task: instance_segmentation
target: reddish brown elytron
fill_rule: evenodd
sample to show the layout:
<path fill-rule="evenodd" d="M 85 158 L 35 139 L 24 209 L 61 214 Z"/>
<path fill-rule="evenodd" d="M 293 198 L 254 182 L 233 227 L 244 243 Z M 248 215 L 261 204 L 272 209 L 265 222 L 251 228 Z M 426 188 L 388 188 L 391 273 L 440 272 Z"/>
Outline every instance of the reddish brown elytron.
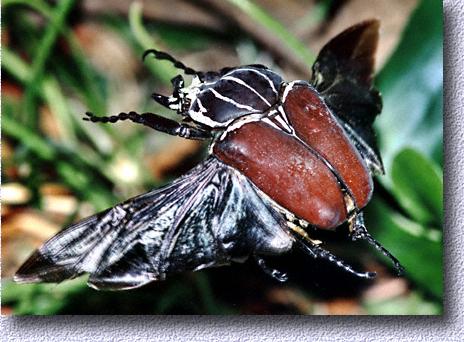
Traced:
<path fill-rule="evenodd" d="M 284 94 L 282 109 L 295 131 L 295 135 L 288 134 L 261 121 L 246 124 L 232 131 L 222 140 L 215 144 L 214 152 L 222 161 L 236 168 L 249 178 L 255 185 L 280 205 L 300 218 L 319 228 L 328 229 L 337 227 L 347 219 L 348 204 L 344 199 L 344 186 L 348 191 L 347 196 L 353 196 L 356 208 L 361 209 L 368 203 L 373 191 L 372 179 L 365 163 L 333 115 L 314 89 L 305 83 L 290 83 Z"/>
<path fill-rule="evenodd" d="M 355 199 L 357 208 L 361 209 L 369 202 L 373 189 L 372 179 L 366 165 L 359 153 L 350 141 L 337 121 L 315 90 L 306 84 L 289 84 L 291 89 L 283 100 L 283 109 L 295 131 L 296 135 L 308 145 L 315 150 L 330 163 L 347 186 Z"/>
<path fill-rule="evenodd" d="M 214 147 L 214 152 L 221 160 L 239 170 L 245 175 L 260 189 L 280 205 L 297 216 L 320 228 L 333 228 L 345 221 L 347 214 L 343 194 L 335 176 L 325 164 L 302 143 L 290 135 L 278 130 L 263 122 L 251 122 L 227 134 L 224 140 L 217 142 Z"/>

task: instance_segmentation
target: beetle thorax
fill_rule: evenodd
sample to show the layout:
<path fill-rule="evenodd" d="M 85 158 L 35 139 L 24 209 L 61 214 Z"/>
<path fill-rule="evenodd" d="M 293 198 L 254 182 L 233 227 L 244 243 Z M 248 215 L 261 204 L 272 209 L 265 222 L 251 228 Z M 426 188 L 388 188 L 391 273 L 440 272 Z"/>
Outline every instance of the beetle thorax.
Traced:
<path fill-rule="evenodd" d="M 280 76 L 266 67 L 255 65 L 246 66 L 223 70 L 217 73 L 209 74 L 202 80 L 199 76 L 195 76 L 189 86 L 180 88 L 177 96 L 173 96 L 173 103 L 177 100 L 175 109 L 195 122 L 211 128 L 224 128 L 238 118 L 249 115 L 265 112 L 275 104 L 278 98 L 278 93 L 282 80 Z"/>

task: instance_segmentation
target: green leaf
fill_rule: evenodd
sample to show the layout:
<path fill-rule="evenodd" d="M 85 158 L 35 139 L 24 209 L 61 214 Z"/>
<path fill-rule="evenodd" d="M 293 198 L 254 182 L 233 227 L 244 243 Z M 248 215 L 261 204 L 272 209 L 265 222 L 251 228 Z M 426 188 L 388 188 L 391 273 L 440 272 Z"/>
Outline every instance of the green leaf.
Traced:
<path fill-rule="evenodd" d="M 282 44 L 292 51 L 304 61 L 307 65 L 311 65 L 315 60 L 315 56 L 307 49 L 305 45 L 301 42 L 278 21 L 267 13 L 259 6 L 248 0 L 227 0 L 237 7 L 254 20 L 260 25 L 268 30 L 278 37 Z"/>
<path fill-rule="evenodd" d="M 52 17 L 52 11 L 48 4 L 46 2 L 42 1 L 33 1 L 33 2 L 26 0 L 4 0 L 1 5 L 3 9 L 9 6 L 13 5 L 17 5 L 28 6 L 43 15 L 48 19 Z"/>
<path fill-rule="evenodd" d="M 442 253 L 442 233 L 436 229 L 431 229 L 414 222 L 395 212 L 380 200 L 374 200 L 370 205 L 366 215 L 368 226 L 375 238 L 383 244 L 390 252 L 398 258 L 406 270 L 405 276 L 412 280 L 429 293 L 440 299 L 443 297 L 443 276 Z"/>
<path fill-rule="evenodd" d="M 104 185 L 100 184 L 95 174 L 94 165 L 87 164 L 82 158 L 75 156 L 72 158 L 69 152 L 50 142 L 43 137 L 16 120 L 12 119 L 10 113 L 6 113 L 2 118 L 2 129 L 6 136 L 16 139 L 23 145 L 28 147 L 34 154 L 45 162 L 54 164 L 55 169 L 62 181 L 91 202 L 99 211 L 108 208 L 116 200 L 110 190 L 106 189 Z"/>
<path fill-rule="evenodd" d="M 391 188 L 391 179 L 388 173 L 395 155 L 405 147 L 413 147 L 431 158 L 440 158 L 441 154 L 436 152 L 441 150 L 443 142 L 443 114 L 442 110 L 443 82 L 443 29 L 442 2 L 438 0 L 423 0 L 413 14 L 403 34 L 402 40 L 391 58 L 378 77 L 377 82 L 383 96 L 384 109 L 376 122 L 382 156 L 387 172 L 387 177 L 382 177 L 382 181 L 387 188 Z M 441 164 L 441 160 L 435 159 L 437 163 Z"/>
<path fill-rule="evenodd" d="M 142 4 L 138 2 L 134 2 L 130 7 L 129 14 L 129 20 L 131 29 L 134 36 L 136 40 L 142 49 L 145 50 L 153 48 L 158 49 L 158 44 L 153 38 L 146 30 L 143 24 L 142 19 Z M 169 82 L 171 78 L 177 75 L 178 71 L 170 64 L 165 63 L 161 63 L 160 64 L 158 60 L 157 63 L 148 63 L 147 66 L 152 72 L 155 76 L 159 78 L 162 82 L 167 83 Z"/>
<path fill-rule="evenodd" d="M 393 161 L 391 175 L 393 182 L 393 191 L 397 199 L 403 208 L 417 221 L 424 224 L 429 224 L 442 225 L 443 221 L 443 188 L 442 173 L 438 166 L 418 152 L 410 148 L 402 150 Z"/>
<path fill-rule="evenodd" d="M 68 102 L 65 97 L 58 82 L 52 77 L 52 76 L 48 76 L 36 82 L 37 84 L 37 91 L 48 105 L 55 116 L 57 120 L 58 129 L 60 133 L 60 143 L 70 148 L 75 148 L 76 140 L 74 129 L 72 125 L 72 116 L 70 112 Z M 7 48 L 3 48 L 2 52 L 3 54 L 2 67 L 18 80 L 23 83 L 27 84 L 31 82 L 31 68 L 25 63 L 14 53 Z M 17 115 L 15 115 L 15 119 L 18 120 Z"/>
<path fill-rule="evenodd" d="M 36 154 L 41 158 L 47 161 L 52 161 L 56 159 L 57 155 L 56 151 L 51 145 L 47 143 L 43 137 L 39 135 L 8 115 L 3 115 L 2 120 L 2 130 L 5 135 L 9 137 L 13 137 L 32 150 Z"/>
<path fill-rule="evenodd" d="M 220 39 L 221 36 L 213 31 L 209 31 L 200 28 L 192 27 L 187 30 L 181 30 L 176 26 L 156 22 L 156 33 L 169 49 L 173 49 L 181 51 L 190 52 L 197 50 L 207 50 L 211 43 Z"/>
<path fill-rule="evenodd" d="M 67 304 L 70 297 L 75 293 L 79 292 L 86 287 L 85 278 L 80 278 L 71 280 L 58 284 L 17 284 L 10 280 L 2 280 L 2 302 L 13 306 L 13 311 L 15 315 L 51 315 L 59 313 L 62 308 Z"/>
<path fill-rule="evenodd" d="M 58 4 L 53 12 L 42 39 L 35 54 L 31 70 L 31 74 L 24 96 L 24 113 L 28 114 L 27 118 L 29 123 L 32 127 L 37 127 L 37 117 L 32 114 L 36 112 L 36 100 L 39 90 L 41 82 L 45 75 L 45 70 L 46 64 L 51 54 L 54 45 L 58 38 L 60 32 L 71 9 L 74 4 L 74 0 L 64 0 L 58 3 Z"/>

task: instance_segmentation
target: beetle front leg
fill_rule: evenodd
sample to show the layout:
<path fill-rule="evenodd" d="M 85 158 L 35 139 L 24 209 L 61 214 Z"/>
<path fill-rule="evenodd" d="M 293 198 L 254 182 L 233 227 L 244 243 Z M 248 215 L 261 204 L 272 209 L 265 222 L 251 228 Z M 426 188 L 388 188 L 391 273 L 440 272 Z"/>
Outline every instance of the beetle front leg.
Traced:
<path fill-rule="evenodd" d="M 171 96 L 167 96 L 156 93 L 153 93 L 151 96 L 154 100 L 163 106 L 172 110 L 176 110 L 180 114 L 185 113 L 188 109 L 190 102 L 185 98 L 185 94 L 183 94 L 181 90 L 184 86 L 184 80 L 182 76 L 178 75 L 171 80 L 173 87 L 173 93 Z"/>
<path fill-rule="evenodd" d="M 140 114 L 133 111 L 126 113 L 122 112 L 117 115 L 99 117 L 90 112 L 86 112 L 87 118 L 83 119 L 92 122 L 112 123 L 129 119 L 133 122 L 144 125 L 159 131 L 172 135 L 178 136 L 189 139 L 198 140 L 210 139 L 212 136 L 211 132 L 192 127 L 186 125 L 150 112 Z"/>
<path fill-rule="evenodd" d="M 175 96 L 166 96 L 161 94 L 155 93 L 154 92 L 151 96 L 156 102 L 169 109 L 178 111 L 179 107 L 179 99 L 174 97 Z"/>

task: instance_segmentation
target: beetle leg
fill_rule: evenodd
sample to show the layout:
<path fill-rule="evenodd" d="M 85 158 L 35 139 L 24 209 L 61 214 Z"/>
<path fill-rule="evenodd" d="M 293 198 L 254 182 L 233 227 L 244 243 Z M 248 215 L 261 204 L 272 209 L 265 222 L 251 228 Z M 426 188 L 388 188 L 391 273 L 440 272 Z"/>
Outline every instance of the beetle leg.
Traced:
<path fill-rule="evenodd" d="M 163 106 L 170 109 L 175 110 L 179 110 L 180 106 L 179 105 L 181 101 L 181 94 L 180 90 L 184 85 L 184 81 L 182 76 L 178 75 L 171 80 L 174 89 L 172 96 L 165 96 L 154 92 L 151 96 L 154 100 Z"/>
<path fill-rule="evenodd" d="M 190 101 L 185 98 L 185 94 L 181 90 L 184 86 L 184 78 L 180 75 L 178 75 L 172 79 L 171 82 L 173 86 L 173 94 L 170 96 L 165 96 L 157 93 L 153 93 L 151 97 L 157 102 L 163 106 L 172 110 L 176 110 L 180 114 L 184 113 L 187 111 L 190 104 Z"/>
<path fill-rule="evenodd" d="M 289 279 L 288 278 L 287 274 L 276 269 L 271 268 L 268 266 L 263 258 L 255 254 L 253 256 L 255 260 L 258 265 L 264 272 L 265 273 L 270 276 L 276 280 L 280 282 L 285 282 Z"/>
<path fill-rule="evenodd" d="M 185 95 L 186 94 L 182 92 L 182 88 L 183 88 L 185 83 L 183 77 L 180 75 L 178 75 L 172 79 L 171 82 L 173 86 L 173 94 L 171 98 L 175 100 L 175 104 L 172 106 L 176 108 L 178 113 L 182 114 L 186 112 L 190 106 L 190 100 L 186 99 Z"/>
<path fill-rule="evenodd" d="M 310 243 L 314 245 L 318 245 L 322 244 L 322 241 L 313 239 L 311 239 L 305 230 L 292 222 L 287 222 L 288 227 L 303 238 Z"/>
<path fill-rule="evenodd" d="M 182 76 L 180 75 L 178 75 L 171 79 L 171 84 L 172 84 L 174 89 L 174 93 L 178 92 L 179 90 L 180 89 L 184 87 L 185 82 Z"/>
<path fill-rule="evenodd" d="M 353 241 L 360 240 L 365 240 L 372 245 L 378 250 L 392 261 L 397 272 L 398 276 L 402 276 L 405 271 L 404 267 L 400 264 L 399 260 L 394 257 L 391 253 L 369 234 L 365 226 L 363 217 L 363 213 L 357 213 L 354 219 L 350 223 L 351 237 Z"/>
<path fill-rule="evenodd" d="M 172 135 L 178 136 L 189 139 L 198 140 L 208 139 L 212 137 L 211 132 L 197 128 L 188 126 L 182 123 L 174 121 L 153 113 L 145 113 L 139 114 L 132 111 L 128 113 L 122 112 L 117 115 L 97 117 L 93 113 L 85 112 L 88 117 L 83 120 L 94 122 L 111 123 L 128 119 L 136 123 L 141 124 L 162 132 Z"/>
<path fill-rule="evenodd" d="M 302 236 L 296 235 L 296 240 L 299 244 L 300 248 L 301 248 L 315 258 L 325 259 L 335 264 L 339 267 L 350 273 L 362 278 L 371 279 L 376 276 L 376 272 L 359 272 L 354 270 L 351 266 L 328 251 L 317 245 L 311 243 L 307 240 L 305 240 Z"/>
<path fill-rule="evenodd" d="M 151 97 L 158 103 L 167 108 L 173 110 L 179 110 L 180 107 L 179 102 L 179 98 L 177 98 L 173 96 L 167 96 L 156 93 L 152 93 Z"/>

